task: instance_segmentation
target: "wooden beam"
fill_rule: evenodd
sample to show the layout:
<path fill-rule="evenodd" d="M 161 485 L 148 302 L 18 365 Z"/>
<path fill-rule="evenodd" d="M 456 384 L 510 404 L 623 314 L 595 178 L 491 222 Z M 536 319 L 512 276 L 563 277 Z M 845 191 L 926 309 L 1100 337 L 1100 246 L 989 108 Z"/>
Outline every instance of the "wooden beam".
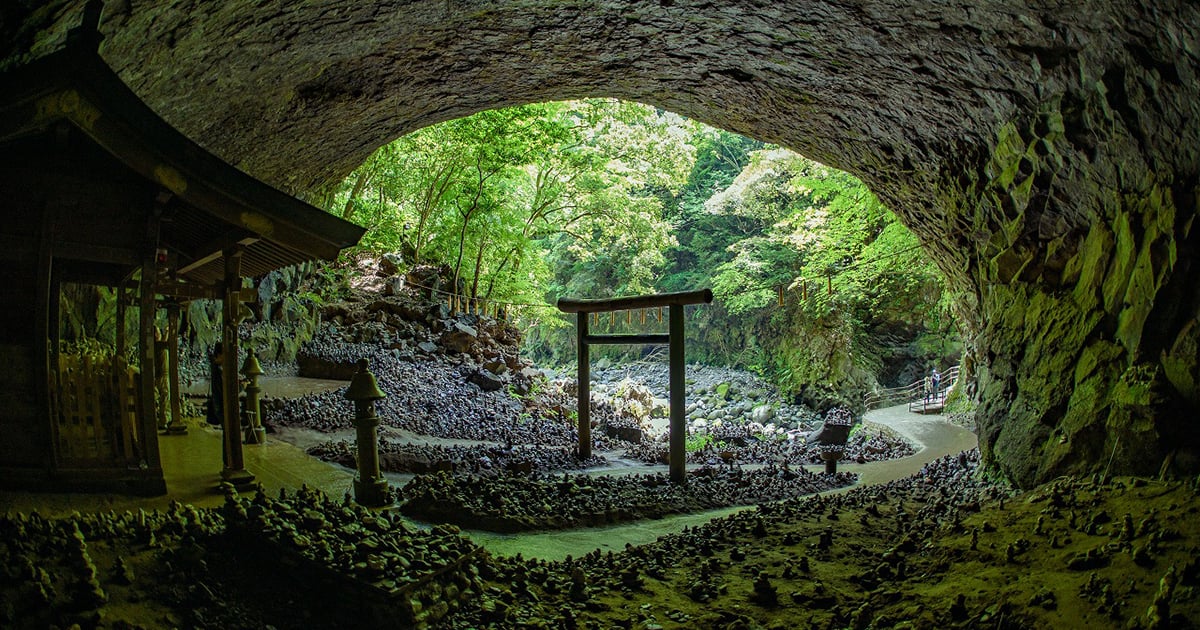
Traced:
<path fill-rule="evenodd" d="M 179 367 L 179 329 L 180 307 L 176 302 L 167 306 L 168 321 L 167 344 L 168 342 L 170 420 L 167 427 L 169 432 L 185 432 L 186 428 L 182 413 L 181 389 Z"/>
<path fill-rule="evenodd" d="M 224 294 L 222 288 L 191 283 L 168 282 L 157 284 L 156 290 L 159 294 L 171 299 L 186 301 L 197 299 L 222 299 Z"/>
<path fill-rule="evenodd" d="M 52 213 L 44 209 L 43 218 L 37 252 L 35 301 L 32 306 L 34 310 L 33 329 L 25 332 L 32 335 L 29 345 L 31 351 L 34 397 L 41 416 L 47 420 L 29 429 L 36 435 L 34 442 L 41 443 L 49 467 L 57 468 L 60 464 L 57 440 L 57 418 L 51 416 L 50 370 L 58 368 L 50 365 L 51 351 L 49 340 L 51 326 L 57 327 L 57 322 L 50 319 L 52 311 L 51 302 L 57 303 L 59 298 L 53 290 L 53 244 L 54 226 L 50 218 Z"/>
<path fill-rule="evenodd" d="M 665 306 L 711 303 L 713 299 L 713 295 L 710 289 L 694 291 L 613 298 L 593 299 L 560 298 L 557 303 L 558 310 L 565 313 L 580 313 L 605 312 Z"/>
<path fill-rule="evenodd" d="M 155 345 L 155 321 L 157 309 L 155 294 L 155 280 L 157 276 L 157 261 L 153 248 L 154 239 L 158 234 L 159 212 L 153 211 L 147 221 L 146 232 L 146 250 L 139 283 L 139 356 L 140 382 L 139 396 L 141 400 L 137 440 L 142 462 L 151 471 L 161 471 L 161 463 L 157 437 L 158 418 L 156 394 L 157 355 Z"/>
<path fill-rule="evenodd" d="M 224 252 L 233 247 L 250 245 L 260 240 L 258 237 L 250 235 L 243 230 L 238 230 L 222 236 L 199 247 L 187 254 L 193 261 L 179 268 L 174 272 L 178 275 L 185 275 L 222 257 Z"/>
<path fill-rule="evenodd" d="M 115 287 L 116 313 L 115 354 L 123 363 L 126 355 L 126 348 L 127 344 L 126 339 L 127 299 L 125 282 L 121 282 Z"/>
<path fill-rule="evenodd" d="M 254 475 L 245 470 L 242 442 L 241 421 L 239 394 L 238 355 L 239 340 L 238 333 L 238 317 L 240 313 L 241 265 L 242 252 L 240 247 L 232 247 L 224 251 L 224 277 L 225 293 L 223 307 L 223 350 L 224 356 L 222 364 L 224 466 L 220 476 L 237 487 L 253 482 Z"/>
<path fill-rule="evenodd" d="M 128 249 L 97 244 L 68 241 L 61 241 L 55 244 L 55 248 L 62 257 L 82 261 L 115 264 L 127 267 L 135 267 L 143 262 L 137 251 Z"/>
<path fill-rule="evenodd" d="M 82 261 L 64 258 L 55 258 L 55 265 L 60 273 L 62 281 L 66 282 L 111 287 L 115 287 L 121 283 L 127 271 L 127 267 L 108 263 L 101 263 Z"/>
<path fill-rule="evenodd" d="M 188 301 L 196 299 L 223 299 L 225 292 L 224 288 L 193 283 L 179 282 L 164 282 L 157 285 L 156 290 L 159 295 L 183 301 Z M 239 293 L 239 301 L 253 302 L 258 299 L 257 291 L 252 288 L 240 288 Z"/>
<path fill-rule="evenodd" d="M 666 334 L 626 334 L 624 335 L 588 335 L 585 339 L 586 343 L 590 345 L 665 345 L 670 343 L 670 335 Z"/>

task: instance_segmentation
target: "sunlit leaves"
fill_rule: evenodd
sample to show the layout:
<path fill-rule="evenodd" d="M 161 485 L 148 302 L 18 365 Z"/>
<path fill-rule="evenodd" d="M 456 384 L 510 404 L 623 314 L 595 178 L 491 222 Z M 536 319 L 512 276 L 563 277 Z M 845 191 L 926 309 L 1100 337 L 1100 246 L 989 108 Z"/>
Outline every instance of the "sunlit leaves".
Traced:
<path fill-rule="evenodd" d="M 694 161 L 693 139 L 699 126 L 676 115 L 639 104 L 605 99 L 536 104 L 490 111 L 422 129 L 385 146 L 346 180 L 338 207 L 346 217 L 370 228 L 362 245 L 380 251 L 402 251 L 408 261 L 450 264 L 467 298 L 498 300 L 538 300 L 564 285 L 550 286 L 551 270 L 546 261 L 555 259 L 557 270 L 577 269 L 568 285 L 584 293 L 650 291 L 665 260 L 662 251 L 673 243 L 662 202 L 683 186 Z M 584 277 L 603 284 L 585 283 Z"/>

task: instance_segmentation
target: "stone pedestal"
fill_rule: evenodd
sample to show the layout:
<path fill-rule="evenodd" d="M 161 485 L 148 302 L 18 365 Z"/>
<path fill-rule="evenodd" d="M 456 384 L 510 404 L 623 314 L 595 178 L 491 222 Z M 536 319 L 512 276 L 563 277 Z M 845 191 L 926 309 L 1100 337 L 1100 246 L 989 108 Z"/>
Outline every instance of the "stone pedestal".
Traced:
<path fill-rule="evenodd" d="M 838 461 L 842 458 L 843 453 L 840 449 L 835 451 L 822 451 L 821 457 L 825 465 L 825 473 L 830 474 L 836 474 Z"/>

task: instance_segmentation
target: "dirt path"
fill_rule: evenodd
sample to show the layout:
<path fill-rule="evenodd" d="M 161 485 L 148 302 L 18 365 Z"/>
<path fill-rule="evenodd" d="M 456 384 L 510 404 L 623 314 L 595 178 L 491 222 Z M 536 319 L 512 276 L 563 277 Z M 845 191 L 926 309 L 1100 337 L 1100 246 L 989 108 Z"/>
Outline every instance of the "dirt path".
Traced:
<path fill-rule="evenodd" d="M 865 420 L 888 427 L 922 448 L 911 456 L 894 460 L 857 465 L 845 465 L 838 469 L 860 473 L 861 484 L 878 484 L 909 476 L 919 471 L 925 463 L 944 456 L 975 448 L 978 444 L 977 437 L 973 432 L 948 422 L 944 415 L 923 415 L 908 412 L 907 405 L 900 405 L 866 412 Z"/>

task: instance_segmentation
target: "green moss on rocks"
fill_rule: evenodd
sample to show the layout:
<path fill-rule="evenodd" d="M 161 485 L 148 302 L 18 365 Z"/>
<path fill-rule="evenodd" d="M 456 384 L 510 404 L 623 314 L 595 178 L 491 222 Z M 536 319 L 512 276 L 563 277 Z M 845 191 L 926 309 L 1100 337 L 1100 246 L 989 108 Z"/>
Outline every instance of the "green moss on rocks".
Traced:
<path fill-rule="evenodd" d="M 1156 176 L 1136 154 L 1122 153 L 1131 147 L 1106 100 L 1099 97 L 1073 102 L 1070 116 L 1057 109 L 1062 99 L 1051 102 L 1028 126 L 1014 120 L 999 127 L 982 171 L 986 179 L 948 196 L 961 214 L 970 216 L 984 255 L 970 272 L 978 292 L 981 319 L 977 344 L 985 363 L 980 370 L 979 433 L 985 460 L 1023 487 L 1069 473 L 1109 472 L 1146 474 L 1157 472 L 1167 448 L 1171 411 L 1180 395 L 1195 406 L 1198 375 L 1195 356 L 1200 333 L 1175 334 L 1170 352 L 1144 357 L 1148 338 L 1162 336 L 1153 318 L 1161 312 L 1164 290 L 1173 277 L 1180 255 L 1177 210 L 1168 180 Z M 1087 134 L 1114 140 L 1101 150 L 1087 146 Z M 1111 177 L 1080 178 L 1080 163 Z M 1108 88 L 1098 83 L 1100 97 Z"/>

